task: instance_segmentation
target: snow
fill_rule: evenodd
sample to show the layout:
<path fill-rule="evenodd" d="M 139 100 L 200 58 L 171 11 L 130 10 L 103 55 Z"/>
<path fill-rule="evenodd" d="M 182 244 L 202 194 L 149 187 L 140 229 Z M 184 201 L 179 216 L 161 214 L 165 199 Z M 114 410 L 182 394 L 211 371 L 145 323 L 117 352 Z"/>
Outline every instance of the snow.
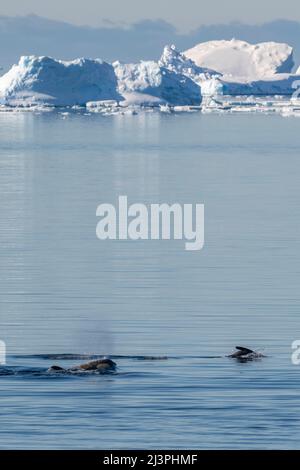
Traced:
<path fill-rule="evenodd" d="M 56 60 L 49 57 L 22 56 L 18 64 L 13 66 L 4 76 L 0 77 L 0 103 L 13 106 L 18 105 L 35 105 L 40 104 L 56 106 L 79 105 L 84 104 L 88 101 L 93 100 L 120 99 L 117 89 L 117 82 L 113 67 L 109 64 L 99 60 L 83 59 L 78 59 L 73 61 L 67 62 Z"/>
<path fill-rule="evenodd" d="M 295 88 L 295 83 L 300 77 L 300 66 L 295 75 L 291 72 L 293 65 L 293 51 L 291 47 L 285 44 L 270 42 L 252 45 L 244 41 L 233 40 L 229 41 L 211 41 L 197 45 L 185 53 L 187 56 L 192 58 L 198 64 L 213 65 L 218 71 L 222 72 L 222 76 L 213 77 L 201 83 L 201 89 L 203 96 L 236 95 L 293 95 Z"/>
<path fill-rule="evenodd" d="M 195 62 L 199 66 L 213 69 L 224 75 L 228 75 L 237 78 L 261 78 L 278 73 L 290 73 L 294 65 L 293 58 L 293 49 L 289 45 L 282 43 L 269 42 L 254 44 L 250 44 L 247 42 L 233 39 L 229 41 L 224 40 L 203 42 L 184 52 L 184 55 Z"/>

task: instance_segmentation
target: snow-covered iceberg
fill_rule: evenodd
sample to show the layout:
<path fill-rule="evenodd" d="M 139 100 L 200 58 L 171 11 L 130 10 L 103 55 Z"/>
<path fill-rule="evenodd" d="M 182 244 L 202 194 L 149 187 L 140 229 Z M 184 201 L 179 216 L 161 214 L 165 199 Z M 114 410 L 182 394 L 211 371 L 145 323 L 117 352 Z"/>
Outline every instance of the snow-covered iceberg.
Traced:
<path fill-rule="evenodd" d="M 214 70 L 196 65 L 194 61 L 188 58 L 182 53 L 176 50 L 176 47 L 173 45 L 167 45 L 164 49 L 161 57 L 158 63 L 160 66 L 165 68 L 172 72 L 181 74 L 186 76 L 190 78 L 197 83 L 200 83 L 213 77 L 222 75 L 220 73 Z"/>
<path fill-rule="evenodd" d="M 293 49 L 288 45 L 283 43 L 269 42 L 254 44 L 250 44 L 247 42 L 234 39 L 229 41 L 223 40 L 203 42 L 184 52 L 185 56 L 195 62 L 196 65 L 212 69 L 217 71 L 224 75 L 231 76 L 238 78 L 259 78 L 268 77 L 274 74 L 281 73 L 290 73 L 294 67 L 293 54 Z"/>
<path fill-rule="evenodd" d="M 298 74 L 291 73 L 294 64 L 293 59 L 293 49 L 286 44 L 270 42 L 253 45 L 246 42 L 232 39 L 231 41 L 211 41 L 199 44 L 193 48 L 183 53 L 192 60 L 199 66 L 210 66 L 216 69 L 221 75 L 208 78 L 207 80 L 200 83 L 203 96 L 229 95 L 292 95 L 295 90 L 293 85 L 296 80 L 300 78 Z"/>
<path fill-rule="evenodd" d="M 112 65 L 100 60 L 80 59 L 68 62 L 46 57 L 23 56 L 17 65 L 13 66 L 4 76 L 0 77 L 0 104 L 11 106 L 33 106 L 37 105 L 60 106 L 86 105 L 87 102 L 102 102 L 106 100 L 113 100 L 124 106 L 133 105 L 156 106 L 167 103 L 174 105 L 199 105 L 201 101 L 201 89 L 194 81 L 187 76 L 162 66 L 153 61 L 143 61 L 137 64 L 123 64 L 116 62 Z"/>
<path fill-rule="evenodd" d="M 202 103 L 205 107 L 212 97 L 224 95 L 240 96 L 293 95 L 300 84 L 300 66 L 296 73 L 291 72 L 293 65 L 293 52 L 291 47 L 285 44 L 267 43 L 252 45 L 243 41 L 233 40 L 229 41 L 212 41 L 200 44 L 184 53 L 177 51 L 175 46 L 166 46 L 159 61 L 142 61 L 138 63 L 124 64 L 117 61 L 111 64 L 95 59 L 78 59 L 67 62 L 47 57 L 25 56 L 4 75 L 0 79 L 0 105 L 18 107 L 41 106 L 85 106 L 94 112 L 124 112 L 123 107 L 154 107 L 162 110 L 196 108 Z M 204 104 L 201 97 L 208 97 Z"/>
<path fill-rule="evenodd" d="M 115 74 L 114 69 L 111 65 L 100 60 L 82 59 L 66 62 L 47 57 L 22 56 L 18 64 L 13 66 L 7 73 L 0 78 L 0 103 L 5 105 L 16 106 L 30 106 L 40 104 L 55 106 L 82 105 L 91 100 L 121 99 L 117 90 L 117 80 Z"/>
<path fill-rule="evenodd" d="M 170 70 L 156 62 L 152 61 L 141 61 L 140 63 L 132 64 L 123 64 L 117 61 L 113 64 L 118 81 L 119 87 L 119 93 L 125 97 L 127 101 L 134 103 L 136 99 L 140 105 L 145 101 L 160 104 L 164 102 L 175 105 L 199 105 L 201 102 L 201 88 L 191 78 L 179 72 Z"/>
<path fill-rule="evenodd" d="M 159 65 L 173 72 L 187 76 L 200 85 L 202 96 L 234 95 L 292 95 L 295 90 L 295 81 L 300 78 L 300 66 L 296 74 L 289 73 L 293 66 L 293 51 L 291 47 L 285 44 L 271 43 L 264 43 L 252 45 L 242 41 L 232 40 L 230 41 L 212 41 L 200 44 L 185 53 L 178 52 L 174 46 L 166 46 L 159 61 Z M 215 69 L 207 68 L 206 65 L 212 65 Z"/>

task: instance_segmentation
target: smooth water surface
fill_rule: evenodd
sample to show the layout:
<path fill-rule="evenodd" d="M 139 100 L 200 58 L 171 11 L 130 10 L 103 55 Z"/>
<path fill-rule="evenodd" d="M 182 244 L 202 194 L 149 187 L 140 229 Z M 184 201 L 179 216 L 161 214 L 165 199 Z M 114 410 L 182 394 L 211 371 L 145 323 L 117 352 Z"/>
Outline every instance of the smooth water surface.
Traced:
<path fill-rule="evenodd" d="M 299 120 L 268 115 L 204 115 L 199 114 L 163 115 L 158 113 L 107 117 L 74 112 L 68 115 L 49 113 L 0 113 L 0 337 L 7 345 L 7 366 L 0 370 L 0 448 L 200 448 L 300 448 L 300 367 L 291 363 L 291 343 L 300 338 L 299 320 L 300 226 L 300 143 Z M 203 251 L 185 252 L 183 241 L 101 241 L 96 238 L 96 207 L 103 202 L 117 204 L 118 195 L 127 195 L 130 203 L 205 203 L 205 245 Z M 117 372 L 106 375 L 55 375 L 45 372 L 52 363 L 70 367 L 85 360 L 50 357 L 58 353 L 113 355 L 118 365 Z M 261 350 L 268 356 L 260 361 L 240 363 L 226 357 L 237 343 Z M 169 356 L 168 360 L 149 360 L 149 356 Z"/>

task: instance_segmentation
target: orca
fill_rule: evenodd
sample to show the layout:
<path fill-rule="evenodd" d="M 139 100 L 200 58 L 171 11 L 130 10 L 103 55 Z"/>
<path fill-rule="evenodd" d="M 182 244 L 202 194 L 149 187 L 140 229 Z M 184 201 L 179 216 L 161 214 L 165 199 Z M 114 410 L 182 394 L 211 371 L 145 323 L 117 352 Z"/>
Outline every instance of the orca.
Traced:
<path fill-rule="evenodd" d="M 240 346 L 236 346 L 236 351 L 226 357 L 233 358 L 235 358 L 242 361 L 249 360 L 251 360 L 259 358 L 264 357 L 264 355 L 260 353 L 246 347 Z"/>

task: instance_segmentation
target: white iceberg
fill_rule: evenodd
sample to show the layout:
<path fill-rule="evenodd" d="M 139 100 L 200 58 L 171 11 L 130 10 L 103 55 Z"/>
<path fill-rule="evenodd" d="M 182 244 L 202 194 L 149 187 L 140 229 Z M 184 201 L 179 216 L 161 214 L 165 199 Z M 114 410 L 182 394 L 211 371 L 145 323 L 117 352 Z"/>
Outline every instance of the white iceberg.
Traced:
<path fill-rule="evenodd" d="M 293 84 L 300 76 L 291 72 L 294 64 L 293 59 L 293 49 L 286 44 L 270 42 L 252 45 L 244 41 L 234 40 L 229 41 L 211 41 L 199 44 L 184 53 L 188 57 L 192 60 L 199 66 L 212 67 L 223 75 L 209 77 L 200 83 L 202 96 L 210 97 L 224 95 L 254 95 L 258 96 L 265 95 L 293 95 L 295 90 Z"/>
<path fill-rule="evenodd" d="M 164 67 L 172 72 L 181 74 L 187 76 L 193 80 L 197 83 L 207 80 L 215 76 L 220 76 L 221 74 L 213 70 L 203 67 L 198 66 L 191 59 L 187 58 L 184 54 L 177 51 L 175 45 L 167 45 L 164 49 L 161 57 L 158 63 L 160 67 Z"/>
<path fill-rule="evenodd" d="M 22 56 L 18 64 L 13 66 L 7 73 L 0 78 L 0 103 L 5 105 L 14 106 L 31 106 L 41 104 L 53 106 L 62 106 L 83 105 L 92 100 L 117 100 L 121 98 L 118 93 L 117 88 L 117 81 L 113 66 L 100 60 L 80 59 L 68 62 L 58 60 L 48 57 Z"/>
<path fill-rule="evenodd" d="M 212 69 L 217 71 L 224 75 L 231 76 L 237 78 L 249 78 L 256 79 L 270 76 L 279 73 L 290 73 L 294 65 L 293 56 L 293 49 L 288 45 L 283 43 L 269 42 L 254 44 L 250 44 L 247 42 L 234 39 L 228 41 L 224 40 L 203 42 L 184 52 L 185 56 L 194 61 L 196 65 Z"/>
<path fill-rule="evenodd" d="M 157 106 L 167 103 L 174 105 L 199 105 L 201 101 L 201 89 L 195 82 L 185 75 L 170 70 L 152 61 L 147 61 L 136 64 L 122 64 L 117 62 L 112 65 L 97 59 L 79 59 L 69 62 L 58 60 L 48 57 L 23 56 L 17 65 L 13 66 L 4 76 L 0 77 L 0 104 L 8 106 L 35 106 L 39 105 L 54 106 L 72 106 L 85 105 L 89 102 L 97 102 L 99 106 L 105 106 L 105 101 L 115 101 L 122 106 Z"/>
<path fill-rule="evenodd" d="M 285 95 L 290 96 L 294 94 L 297 87 L 297 81 L 300 86 L 300 75 L 279 73 L 263 79 L 252 80 L 242 79 L 237 80 L 233 77 L 229 77 L 225 76 L 220 78 L 207 80 L 201 84 L 201 91 L 203 96 L 209 96 L 230 95 L 234 96 L 245 95 L 264 96 Z"/>
<path fill-rule="evenodd" d="M 174 46 L 166 46 L 159 61 L 142 61 L 138 63 L 124 64 L 118 61 L 110 64 L 97 59 L 78 59 L 67 62 L 47 57 L 25 56 L 4 75 L 0 79 L 0 106 L 22 107 L 59 106 L 86 106 L 90 112 L 112 113 L 119 112 L 123 113 L 126 106 L 134 109 L 139 107 L 156 108 L 168 112 L 175 109 L 193 111 L 201 105 L 206 107 L 217 104 L 215 98 L 222 95 L 241 96 L 252 96 L 283 95 L 292 96 L 299 100 L 300 66 L 296 73 L 291 73 L 293 65 L 293 52 L 291 47 L 285 44 L 267 43 L 252 45 L 242 41 L 212 41 L 200 44 L 184 53 L 178 52 Z"/>
<path fill-rule="evenodd" d="M 119 87 L 119 93 L 125 97 L 125 99 L 133 104 L 136 99 L 139 104 L 145 102 L 151 102 L 157 104 L 168 103 L 174 105 L 199 105 L 201 102 L 201 89 L 194 81 L 187 76 L 168 69 L 153 61 L 141 61 L 140 63 L 132 64 L 123 64 L 117 61 L 113 64 L 118 81 Z"/>
<path fill-rule="evenodd" d="M 293 95 L 295 91 L 295 87 L 294 85 L 296 81 L 300 80 L 300 75 L 284 73 L 278 73 L 260 80 L 246 81 L 242 81 L 238 82 L 233 79 L 228 78 L 222 82 L 223 84 L 223 94 L 228 95 L 257 95 L 255 96 L 263 95 Z"/>
<path fill-rule="evenodd" d="M 202 82 L 201 85 L 201 92 L 203 97 L 210 97 L 214 96 L 223 95 L 224 88 L 223 83 L 220 78 L 213 77 Z"/>

